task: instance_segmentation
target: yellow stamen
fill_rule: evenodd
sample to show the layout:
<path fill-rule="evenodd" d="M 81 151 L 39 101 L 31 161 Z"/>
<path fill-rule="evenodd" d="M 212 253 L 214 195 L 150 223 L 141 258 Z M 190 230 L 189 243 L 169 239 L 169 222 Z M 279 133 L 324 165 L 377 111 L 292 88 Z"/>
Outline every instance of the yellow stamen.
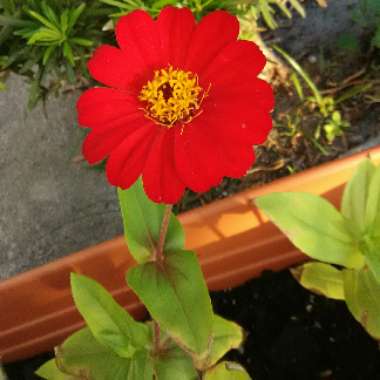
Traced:
<path fill-rule="evenodd" d="M 154 71 L 154 78 L 143 86 L 138 98 L 145 103 L 145 115 L 159 124 L 170 128 L 174 126 L 176 122 L 188 123 L 195 117 L 201 113 L 200 107 L 203 100 L 207 94 L 198 83 L 198 77 L 192 72 L 174 69 L 171 65 L 167 68 Z"/>

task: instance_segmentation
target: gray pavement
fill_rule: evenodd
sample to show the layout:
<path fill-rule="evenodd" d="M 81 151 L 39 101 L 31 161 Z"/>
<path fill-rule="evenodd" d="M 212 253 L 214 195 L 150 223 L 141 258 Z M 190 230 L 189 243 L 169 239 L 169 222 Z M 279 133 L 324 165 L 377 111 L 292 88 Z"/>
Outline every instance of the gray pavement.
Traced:
<path fill-rule="evenodd" d="M 31 112 L 27 112 L 27 85 L 23 78 L 11 74 L 7 81 L 7 90 L 0 93 L 0 280 L 98 242 L 111 238 L 123 231 L 119 213 L 115 189 L 108 186 L 104 177 L 100 172 L 89 168 L 83 163 L 74 162 L 74 158 L 79 154 L 84 132 L 75 126 L 75 102 L 78 94 L 57 98 L 50 96 L 44 108 L 41 103 Z"/>

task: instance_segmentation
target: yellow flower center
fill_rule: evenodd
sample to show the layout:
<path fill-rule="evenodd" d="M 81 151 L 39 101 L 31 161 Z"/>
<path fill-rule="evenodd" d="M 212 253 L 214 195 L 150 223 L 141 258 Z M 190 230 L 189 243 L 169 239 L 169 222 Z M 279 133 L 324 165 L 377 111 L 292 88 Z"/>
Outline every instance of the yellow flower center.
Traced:
<path fill-rule="evenodd" d="M 171 129 L 177 122 L 188 123 L 195 117 L 201 113 L 200 107 L 203 100 L 207 94 L 198 83 L 198 76 L 189 71 L 186 71 L 174 69 L 171 65 L 167 68 L 154 71 L 154 78 L 143 86 L 139 96 L 140 100 L 146 103 L 144 110 L 146 117 L 152 119 L 157 123 Z"/>

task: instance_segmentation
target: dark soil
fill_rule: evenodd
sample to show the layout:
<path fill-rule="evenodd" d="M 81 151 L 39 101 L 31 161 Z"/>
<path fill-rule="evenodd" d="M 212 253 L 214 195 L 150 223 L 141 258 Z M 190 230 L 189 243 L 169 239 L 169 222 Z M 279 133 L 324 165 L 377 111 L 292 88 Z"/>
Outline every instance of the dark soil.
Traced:
<path fill-rule="evenodd" d="M 46 353 L 36 356 L 32 358 L 21 361 L 8 364 L 4 366 L 5 372 L 7 376 L 7 380 L 40 380 L 41 378 L 33 373 L 39 368 L 39 367 L 47 361 L 54 357 L 53 351 L 50 353 Z"/>
<path fill-rule="evenodd" d="M 369 337 L 364 330 L 353 318 L 346 307 L 344 302 L 331 300 L 314 295 L 304 289 L 296 282 L 288 271 L 278 273 L 268 272 L 238 288 L 212 294 L 214 308 L 217 313 L 240 324 L 247 331 L 247 338 L 242 350 L 231 352 L 229 358 L 244 364 L 254 380 L 312 380 L 316 379 L 341 380 L 380 380 L 380 352 L 378 343 Z"/>

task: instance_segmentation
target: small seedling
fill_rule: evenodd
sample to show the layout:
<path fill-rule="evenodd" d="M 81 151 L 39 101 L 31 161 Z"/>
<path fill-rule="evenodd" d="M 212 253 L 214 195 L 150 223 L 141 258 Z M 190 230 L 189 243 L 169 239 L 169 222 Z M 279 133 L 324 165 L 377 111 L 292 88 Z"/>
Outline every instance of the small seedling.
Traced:
<path fill-rule="evenodd" d="M 341 136 L 343 135 L 344 131 L 344 129 L 349 127 L 350 125 L 347 121 L 343 120 L 339 111 L 334 111 L 331 117 L 328 121 L 323 127 L 324 131 L 325 131 L 326 137 L 329 143 L 332 143 L 335 139 L 336 137 Z"/>

